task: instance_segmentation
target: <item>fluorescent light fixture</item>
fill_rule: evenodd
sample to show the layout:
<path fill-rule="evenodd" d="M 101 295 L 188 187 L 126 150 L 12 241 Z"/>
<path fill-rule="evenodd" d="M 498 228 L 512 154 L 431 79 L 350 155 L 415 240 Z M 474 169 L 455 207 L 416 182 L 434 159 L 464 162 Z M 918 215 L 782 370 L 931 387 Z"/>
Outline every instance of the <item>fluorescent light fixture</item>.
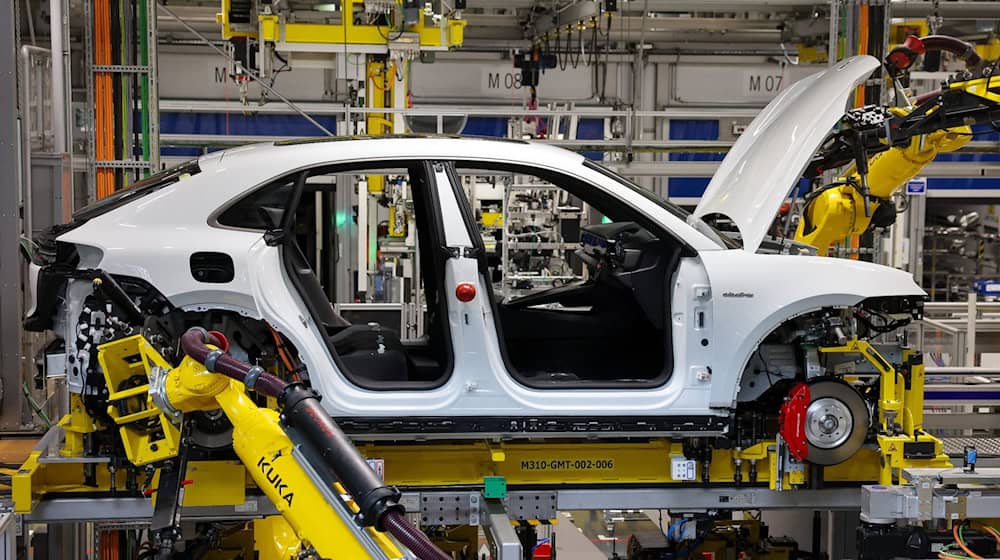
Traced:
<path fill-rule="evenodd" d="M 327 3 L 319 3 L 314 5 L 313 8 L 315 11 L 326 12 L 335 12 L 340 10 L 340 2 L 329 2 Z"/>

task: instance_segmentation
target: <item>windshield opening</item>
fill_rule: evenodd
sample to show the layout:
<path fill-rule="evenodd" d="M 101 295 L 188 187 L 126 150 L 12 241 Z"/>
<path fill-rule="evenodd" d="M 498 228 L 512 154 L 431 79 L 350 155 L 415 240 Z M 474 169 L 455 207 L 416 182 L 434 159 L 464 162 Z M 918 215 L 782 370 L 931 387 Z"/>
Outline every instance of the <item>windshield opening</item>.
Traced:
<path fill-rule="evenodd" d="M 588 159 L 584 163 L 584 165 L 598 172 L 623 185 L 666 210 L 676 217 L 684 221 L 689 225 L 722 247 L 729 249 L 738 249 L 742 247 L 740 243 L 677 205 L 636 184 L 627 178 L 596 162 Z"/>

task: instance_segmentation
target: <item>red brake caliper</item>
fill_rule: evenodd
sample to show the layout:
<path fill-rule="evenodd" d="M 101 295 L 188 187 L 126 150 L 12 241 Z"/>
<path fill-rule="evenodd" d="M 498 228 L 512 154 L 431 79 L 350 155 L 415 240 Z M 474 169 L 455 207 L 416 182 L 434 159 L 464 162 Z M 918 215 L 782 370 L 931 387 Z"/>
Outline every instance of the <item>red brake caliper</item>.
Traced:
<path fill-rule="evenodd" d="M 800 461 L 804 461 L 808 454 L 808 444 L 805 431 L 807 410 L 811 399 L 808 383 L 800 383 L 793 387 L 781 407 L 779 418 L 780 434 L 787 444 L 791 456 Z"/>

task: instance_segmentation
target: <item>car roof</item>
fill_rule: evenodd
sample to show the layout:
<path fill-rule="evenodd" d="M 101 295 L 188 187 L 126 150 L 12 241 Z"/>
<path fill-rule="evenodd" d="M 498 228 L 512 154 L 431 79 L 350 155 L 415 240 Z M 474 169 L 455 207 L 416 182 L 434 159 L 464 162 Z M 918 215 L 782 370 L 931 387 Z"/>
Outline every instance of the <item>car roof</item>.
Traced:
<path fill-rule="evenodd" d="M 258 171 L 262 179 L 300 168 L 326 164 L 348 163 L 356 161 L 395 159 L 435 159 L 501 161 L 541 165 L 554 168 L 571 169 L 581 164 L 585 158 L 581 155 L 559 147 L 529 141 L 463 136 L 430 136 L 400 135 L 376 137 L 334 137 L 261 143 L 242 146 L 202 156 L 199 162 L 203 169 L 214 166 L 239 169 L 244 172 Z"/>

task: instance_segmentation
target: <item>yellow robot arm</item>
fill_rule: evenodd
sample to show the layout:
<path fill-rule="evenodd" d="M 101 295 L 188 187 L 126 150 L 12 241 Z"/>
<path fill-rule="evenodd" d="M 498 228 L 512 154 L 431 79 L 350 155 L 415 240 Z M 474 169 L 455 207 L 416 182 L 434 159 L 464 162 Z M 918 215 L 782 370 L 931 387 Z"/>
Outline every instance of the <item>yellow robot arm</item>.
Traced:
<path fill-rule="evenodd" d="M 940 153 L 954 151 L 965 145 L 972 138 L 971 124 L 989 123 L 996 127 L 1000 119 L 1000 92 L 990 85 L 1000 67 L 1000 61 L 983 61 L 971 45 L 956 38 L 936 35 L 922 38 L 909 37 L 886 56 L 885 67 L 891 79 L 896 80 L 908 71 L 920 55 L 928 51 L 948 51 L 965 61 L 966 69 L 938 92 L 919 97 L 905 108 L 882 109 L 877 106 L 858 107 L 845 113 L 842 129 L 832 135 L 823 151 L 815 157 L 805 176 L 812 178 L 827 170 L 855 163 L 840 180 L 808 195 L 795 235 L 796 241 L 816 246 L 820 255 L 826 255 L 831 245 L 864 232 L 874 224 L 879 227 L 891 224 L 895 214 L 887 202 L 899 188 L 918 173 Z"/>
<path fill-rule="evenodd" d="M 867 230 L 880 205 L 885 203 L 899 188 L 916 175 L 940 153 L 951 152 L 964 146 L 970 139 L 971 129 L 967 126 L 939 131 L 912 138 L 908 145 L 895 147 L 876 154 L 871 158 L 867 181 L 872 202 L 867 216 L 864 210 L 865 205 L 860 192 L 854 185 L 860 185 L 860 176 L 853 166 L 842 181 L 848 184 L 823 191 L 807 205 L 798 224 L 795 236 L 796 241 L 816 246 L 819 255 L 826 255 L 831 245 L 851 236 L 861 234 Z"/>
<path fill-rule="evenodd" d="M 419 560 L 445 560 L 449 558 L 405 518 L 398 489 L 385 485 L 341 430 L 319 404 L 318 394 L 300 383 L 288 383 L 255 366 L 237 360 L 220 349 L 228 346 L 221 334 L 195 328 L 181 336 L 181 346 L 187 355 L 177 367 L 171 367 L 140 334 L 101 346 L 101 352 L 109 354 L 139 354 L 142 360 L 129 362 L 129 368 L 145 368 L 150 382 L 137 390 L 148 390 L 146 410 L 162 416 L 168 424 L 179 424 L 187 412 L 221 410 L 233 425 L 233 448 L 255 482 L 287 523 L 294 536 L 281 524 L 261 528 L 276 540 L 269 548 L 271 559 L 290 547 L 298 548 L 297 557 L 319 557 L 330 560 L 367 558 L 389 560 L 407 558 L 396 543 L 404 545 Z M 259 406 L 248 394 L 248 389 L 277 400 L 281 412 Z M 178 457 L 184 451 L 176 446 L 169 453 Z M 165 548 L 169 551 L 173 542 L 168 535 Z"/>

